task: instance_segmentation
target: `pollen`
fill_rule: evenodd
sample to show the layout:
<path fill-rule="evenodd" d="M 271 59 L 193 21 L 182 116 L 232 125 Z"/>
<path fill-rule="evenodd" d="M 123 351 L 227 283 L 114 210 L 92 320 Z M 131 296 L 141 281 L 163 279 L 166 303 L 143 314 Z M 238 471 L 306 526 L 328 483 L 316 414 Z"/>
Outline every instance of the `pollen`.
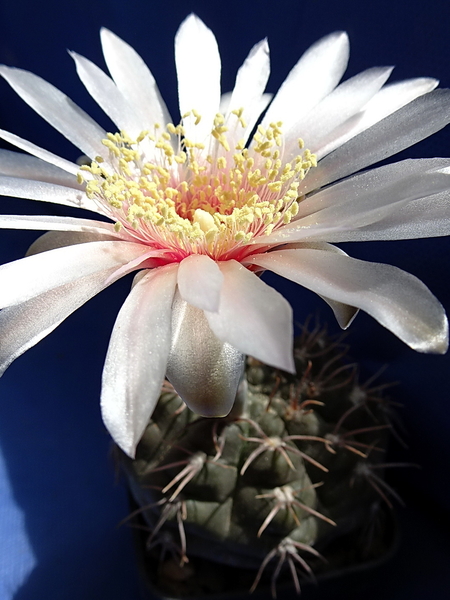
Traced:
<path fill-rule="evenodd" d="M 240 107 L 226 115 L 217 112 L 213 120 L 210 137 L 204 142 L 192 141 L 187 135 L 183 124 L 154 125 L 153 130 L 140 133 L 136 139 L 131 139 L 126 132 L 109 133 L 102 142 L 109 152 L 109 159 L 95 161 L 82 167 L 78 176 L 79 183 L 85 183 L 87 196 L 101 205 L 115 223 L 115 231 L 126 231 L 131 238 L 155 248 L 170 250 L 181 259 L 192 253 L 207 254 L 217 260 L 228 259 L 254 237 L 263 236 L 290 222 L 298 212 L 298 188 L 300 182 L 316 164 L 316 157 L 298 140 L 299 154 L 283 163 L 284 142 L 281 122 L 274 122 L 265 127 L 259 126 L 249 147 L 245 146 L 244 135 L 247 125 L 243 117 L 244 109 Z M 197 126 L 203 118 L 197 111 L 193 110 L 182 117 Z"/>

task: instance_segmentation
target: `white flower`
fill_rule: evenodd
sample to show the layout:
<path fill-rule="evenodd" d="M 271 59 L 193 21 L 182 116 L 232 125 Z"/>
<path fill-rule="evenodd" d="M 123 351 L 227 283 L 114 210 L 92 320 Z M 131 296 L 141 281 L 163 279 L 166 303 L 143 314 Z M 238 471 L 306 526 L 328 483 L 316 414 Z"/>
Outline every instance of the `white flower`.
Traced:
<path fill-rule="evenodd" d="M 133 49 L 106 29 L 101 32 L 103 51 L 112 78 L 86 59 L 72 52 L 79 76 L 92 96 L 110 117 L 120 133 L 108 134 L 62 93 L 32 73 L 0 66 L 0 73 L 30 106 L 78 147 L 93 162 L 80 167 L 3 130 L 0 137 L 33 155 L 0 151 L 0 194 L 84 208 L 102 215 L 102 220 L 20 215 L 0 217 L 1 227 L 50 230 L 36 241 L 27 257 L 0 267 L 1 370 L 45 336 L 87 300 L 127 273 L 140 271 L 114 325 L 103 374 L 102 405 L 104 421 L 115 441 L 131 456 L 155 405 L 165 373 L 191 409 L 208 416 L 226 415 L 233 404 L 245 353 L 286 371 L 294 371 L 292 352 L 292 311 L 286 300 L 257 276 L 267 268 L 316 292 L 330 304 L 341 326 L 346 328 L 361 307 L 417 351 L 446 352 L 448 324 L 442 307 L 420 280 L 394 267 L 354 260 L 329 242 L 411 238 L 447 235 L 450 231 L 447 199 L 450 188 L 450 159 L 407 160 L 345 178 L 433 134 L 450 121 L 449 90 L 433 91 L 438 81 L 420 78 L 385 86 L 392 68 L 372 68 L 338 85 L 348 61 L 348 39 L 345 33 L 334 33 L 314 44 L 297 63 L 274 98 L 264 92 L 269 73 L 269 52 L 266 40 L 255 45 L 238 73 L 233 93 L 220 96 L 220 59 L 215 37 L 193 14 L 182 23 L 174 42 L 182 123 L 173 125 L 150 72 Z M 266 106 L 270 105 L 252 140 L 248 141 Z"/>

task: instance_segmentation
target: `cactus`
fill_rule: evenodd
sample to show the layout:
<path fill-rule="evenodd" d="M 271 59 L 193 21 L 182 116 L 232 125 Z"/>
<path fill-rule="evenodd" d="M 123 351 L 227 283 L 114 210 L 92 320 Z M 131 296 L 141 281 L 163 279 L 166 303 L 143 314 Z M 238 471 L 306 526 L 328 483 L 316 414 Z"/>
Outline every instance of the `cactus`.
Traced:
<path fill-rule="evenodd" d="M 206 419 L 192 413 L 167 382 L 133 461 L 118 451 L 143 523 L 149 555 L 156 559 L 157 566 L 153 575 L 160 588 L 173 595 L 195 595 L 207 588 L 230 592 L 240 584 L 252 591 L 266 579 L 275 597 L 277 584 L 290 577 L 299 593 L 301 579 L 364 561 L 383 553 L 383 524 L 386 520 L 383 504 L 391 506 L 389 496 L 396 493 L 383 481 L 384 459 L 390 424 L 391 403 L 380 395 L 384 386 L 359 385 L 356 365 L 348 363 L 342 339 L 329 338 L 324 328 L 317 326 L 311 332 L 305 327 L 295 346 L 296 376 L 281 372 L 249 358 L 233 412 L 224 419 Z"/>

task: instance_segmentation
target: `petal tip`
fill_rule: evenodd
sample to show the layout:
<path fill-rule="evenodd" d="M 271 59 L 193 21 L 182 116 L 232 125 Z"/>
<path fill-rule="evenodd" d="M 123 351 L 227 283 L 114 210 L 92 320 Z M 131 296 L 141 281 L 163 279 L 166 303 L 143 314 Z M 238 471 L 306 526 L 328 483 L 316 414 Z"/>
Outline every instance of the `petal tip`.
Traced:
<path fill-rule="evenodd" d="M 107 48 L 112 47 L 113 44 L 121 44 L 129 46 L 117 35 L 109 29 L 105 27 L 101 27 L 100 32 L 100 39 L 103 52 L 105 54 Z"/>
<path fill-rule="evenodd" d="M 128 457 L 134 460 L 136 455 L 136 450 L 137 444 L 131 445 L 123 445 L 117 444 L 123 451 Z"/>
<path fill-rule="evenodd" d="M 296 367 L 293 355 L 291 352 L 286 363 L 284 370 L 294 375 L 296 374 Z"/>
<path fill-rule="evenodd" d="M 100 30 L 100 36 L 102 39 L 108 37 L 115 37 L 115 35 L 112 31 L 105 27 L 101 27 Z"/>
<path fill-rule="evenodd" d="M 434 347 L 433 351 L 434 353 L 443 355 L 447 353 L 449 345 L 449 340 L 448 323 L 446 320 L 446 328 L 443 334 Z"/>
<path fill-rule="evenodd" d="M 103 397 L 101 403 L 103 422 L 113 441 L 124 453 L 132 459 L 134 459 L 138 443 L 141 436 L 137 439 L 132 435 L 130 436 L 126 428 L 117 423 L 115 419 L 110 416 L 105 408 L 105 402 Z"/>
<path fill-rule="evenodd" d="M 183 399 L 192 412 L 206 418 L 222 418 L 227 416 L 230 412 L 234 403 L 234 399 L 231 394 L 230 397 L 221 402 L 217 402 L 217 398 L 208 398 L 207 396 L 203 396 L 199 402 L 198 396 L 193 402 L 189 397 Z"/>
<path fill-rule="evenodd" d="M 9 67 L 5 65 L 0 65 L 0 74 L 9 84 L 9 79 L 11 75 L 14 71 L 16 69 L 13 67 Z"/>
<path fill-rule="evenodd" d="M 448 322 L 445 316 L 445 320 L 440 330 L 435 333 L 431 336 L 423 339 L 418 342 L 409 344 L 412 349 L 421 353 L 438 354 L 443 355 L 447 352 L 449 345 L 449 333 Z"/>
<path fill-rule="evenodd" d="M 196 14 L 192 12 L 183 20 L 179 27 L 177 32 L 176 37 L 186 28 L 192 28 L 196 27 L 205 30 L 209 30 L 205 24 Z"/>
<path fill-rule="evenodd" d="M 343 30 L 338 30 L 328 35 L 329 39 L 334 39 L 339 42 L 345 47 L 349 47 L 350 43 L 349 36 L 347 32 Z"/>

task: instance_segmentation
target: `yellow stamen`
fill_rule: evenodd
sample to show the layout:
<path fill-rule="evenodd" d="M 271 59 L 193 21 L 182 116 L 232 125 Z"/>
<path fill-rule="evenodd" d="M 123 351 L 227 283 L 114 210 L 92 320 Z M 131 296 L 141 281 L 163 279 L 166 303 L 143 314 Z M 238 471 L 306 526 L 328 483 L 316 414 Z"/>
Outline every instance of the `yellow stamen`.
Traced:
<path fill-rule="evenodd" d="M 124 132 L 109 134 L 102 142 L 109 151 L 110 157 L 106 168 L 100 156 L 88 166 L 82 166 L 77 177 L 79 184 L 85 183 L 87 196 L 110 208 L 111 217 L 115 220 L 115 231 L 126 228 L 129 232 L 150 245 L 157 241 L 160 247 L 170 247 L 191 252 L 208 253 L 215 257 L 237 245 L 247 243 L 255 235 L 269 234 L 275 228 L 291 221 L 298 212 L 298 184 L 316 164 L 316 156 L 306 149 L 286 163 L 282 164 L 282 122 L 271 123 L 265 128 L 260 125 L 249 149 L 245 148 L 242 140 L 236 141 L 236 125 L 219 113 L 214 117 L 208 149 L 210 154 L 204 152 L 205 144 L 187 139 L 183 126 L 170 123 L 164 128 L 155 123 L 152 133 L 144 130 L 134 141 Z M 231 111 L 241 127 L 246 128 L 243 118 L 244 108 Z M 195 126 L 201 122 L 201 115 L 194 110 L 183 115 L 183 120 L 193 116 Z M 92 178 L 85 182 L 82 171 L 89 172 Z M 303 140 L 298 140 L 299 149 L 303 149 Z"/>

